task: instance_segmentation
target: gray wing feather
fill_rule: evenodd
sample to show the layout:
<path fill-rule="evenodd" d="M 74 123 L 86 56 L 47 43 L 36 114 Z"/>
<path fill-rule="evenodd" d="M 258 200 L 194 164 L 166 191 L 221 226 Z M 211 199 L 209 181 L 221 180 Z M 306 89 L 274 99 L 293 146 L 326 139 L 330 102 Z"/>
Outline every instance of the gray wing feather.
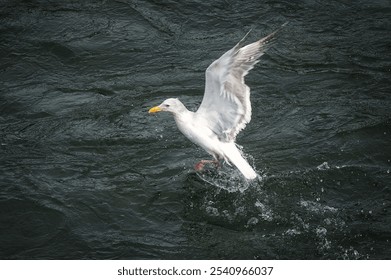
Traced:
<path fill-rule="evenodd" d="M 248 45 L 241 47 L 242 43 L 249 33 L 234 47 L 223 55 L 209 66 L 206 71 L 205 93 L 201 104 L 196 113 L 197 117 L 204 118 L 207 122 L 212 130 L 216 133 L 221 141 L 234 141 L 237 134 L 251 121 L 251 112 L 250 91 L 249 87 L 245 84 L 244 78 L 259 60 L 258 60 L 264 53 L 266 43 L 275 35 L 276 31 L 261 39 Z"/>

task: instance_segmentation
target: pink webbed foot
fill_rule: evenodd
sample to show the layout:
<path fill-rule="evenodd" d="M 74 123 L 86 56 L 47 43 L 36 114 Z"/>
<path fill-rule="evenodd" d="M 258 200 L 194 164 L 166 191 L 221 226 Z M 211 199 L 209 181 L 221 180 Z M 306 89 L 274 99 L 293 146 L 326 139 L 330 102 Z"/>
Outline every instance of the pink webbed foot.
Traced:
<path fill-rule="evenodd" d="M 200 161 L 201 162 L 196 163 L 194 167 L 194 169 L 198 172 L 202 171 L 204 168 L 205 163 L 204 165 L 204 163 Z"/>
<path fill-rule="evenodd" d="M 195 163 L 194 169 L 197 171 L 203 171 L 205 165 L 211 163 L 213 163 L 216 168 L 220 167 L 220 165 L 219 161 L 215 160 L 201 160 L 201 161 L 196 164 Z"/>

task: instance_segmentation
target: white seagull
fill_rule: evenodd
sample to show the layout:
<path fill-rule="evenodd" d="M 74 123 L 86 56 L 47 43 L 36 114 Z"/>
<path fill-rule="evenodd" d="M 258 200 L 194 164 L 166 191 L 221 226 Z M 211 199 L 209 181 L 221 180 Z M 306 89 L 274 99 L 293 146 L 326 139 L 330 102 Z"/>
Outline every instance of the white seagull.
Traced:
<path fill-rule="evenodd" d="M 255 171 L 243 157 L 241 152 L 235 143 L 235 139 L 238 133 L 250 122 L 251 118 L 250 88 L 245 83 L 244 78 L 259 60 L 258 60 L 264 53 L 266 43 L 274 36 L 276 31 L 255 42 L 242 47 L 241 46 L 248 34 L 235 46 L 212 63 L 206 70 L 206 77 L 204 97 L 200 106 L 196 112 L 189 111 L 178 98 L 169 98 L 159 105 L 150 109 L 148 113 L 155 113 L 161 111 L 171 112 L 173 115 L 178 128 L 189 140 L 201 147 L 213 156 L 214 160 L 203 160 L 194 166 L 197 171 L 202 170 L 205 164 L 210 163 L 214 163 L 217 167 L 223 159 L 227 164 L 231 163 L 236 166 L 246 179 L 251 180 L 255 179 L 257 175 Z"/>

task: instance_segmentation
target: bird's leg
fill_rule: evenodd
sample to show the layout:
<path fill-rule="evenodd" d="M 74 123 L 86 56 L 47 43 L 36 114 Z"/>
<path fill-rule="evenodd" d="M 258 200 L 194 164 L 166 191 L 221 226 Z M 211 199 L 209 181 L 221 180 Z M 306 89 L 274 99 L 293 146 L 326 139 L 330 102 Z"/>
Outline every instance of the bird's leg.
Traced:
<path fill-rule="evenodd" d="M 218 160 L 203 160 L 199 161 L 197 164 L 196 163 L 194 167 L 196 171 L 201 171 L 203 170 L 205 165 L 209 163 L 213 163 L 217 169 L 220 165 L 220 164 Z"/>
<path fill-rule="evenodd" d="M 196 171 L 202 171 L 204 168 L 205 164 L 212 162 L 209 160 L 203 160 L 199 161 L 198 163 L 196 163 L 194 167 Z"/>

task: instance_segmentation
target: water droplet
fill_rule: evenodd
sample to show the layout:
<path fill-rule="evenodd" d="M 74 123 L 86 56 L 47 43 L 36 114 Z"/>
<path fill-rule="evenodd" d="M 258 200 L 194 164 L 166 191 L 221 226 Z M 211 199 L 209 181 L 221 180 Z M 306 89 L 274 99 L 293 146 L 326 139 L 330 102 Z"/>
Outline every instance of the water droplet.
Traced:
<path fill-rule="evenodd" d="M 258 222 L 259 221 L 258 218 L 254 217 L 252 217 L 248 220 L 247 225 L 247 226 L 254 225 L 256 225 Z"/>
<path fill-rule="evenodd" d="M 292 236 L 295 235 L 301 234 L 301 232 L 296 229 L 288 229 L 285 233 L 288 235 Z"/>
<path fill-rule="evenodd" d="M 323 162 L 321 165 L 317 166 L 317 169 L 320 170 L 325 170 L 330 169 L 330 167 L 327 162 Z"/>
<path fill-rule="evenodd" d="M 327 232 L 327 229 L 322 227 L 320 227 L 316 229 L 316 232 L 317 236 L 321 237 L 322 236 L 326 236 Z"/>
<path fill-rule="evenodd" d="M 219 212 L 218 209 L 210 206 L 207 206 L 206 208 L 206 212 L 210 215 L 213 216 L 219 216 Z"/>

